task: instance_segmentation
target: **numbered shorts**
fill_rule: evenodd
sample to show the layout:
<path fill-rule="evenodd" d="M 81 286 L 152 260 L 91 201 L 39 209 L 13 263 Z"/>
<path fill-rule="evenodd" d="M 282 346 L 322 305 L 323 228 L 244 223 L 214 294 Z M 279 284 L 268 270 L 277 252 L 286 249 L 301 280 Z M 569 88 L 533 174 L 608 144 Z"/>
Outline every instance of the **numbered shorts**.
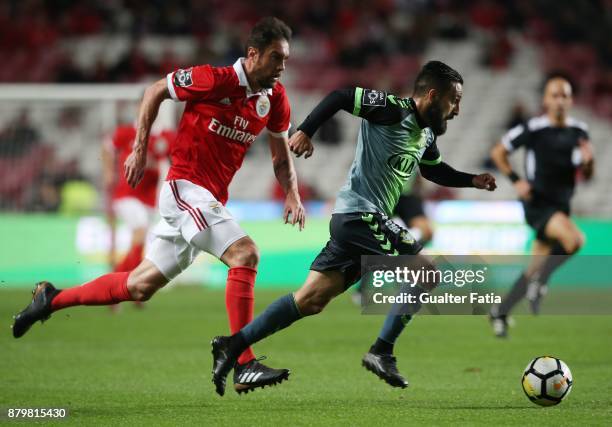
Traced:
<path fill-rule="evenodd" d="M 172 279 L 188 267 L 202 250 L 220 258 L 229 246 L 241 238 L 247 235 L 234 219 L 226 207 L 216 200 L 210 191 L 187 180 L 172 180 L 164 182 L 160 193 L 159 204 L 159 211 L 162 218 L 153 230 L 155 238 L 145 257 L 155 264 L 168 280 Z"/>
<path fill-rule="evenodd" d="M 154 215 L 154 209 L 136 198 L 132 197 L 122 197 L 124 198 L 115 199 L 112 203 L 112 208 L 115 215 L 119 220 L 132 230 L 143 228 L 145 229 L 149 227 Z"/>
<path fill-rule="evenodd" d="M 398 225 L 381 213 L 364 213 L 349 213 L 333 214 L 330 223 L 330 239 L 311 265 L 310 269 L 316 271 L 339 271 L 343 273 L 345 278 L 345 289 L 349 287 L 361 277 L 361 255 L 415 255 L 422 249 L 422 245 L 415 240 L 406 229 Z"/>

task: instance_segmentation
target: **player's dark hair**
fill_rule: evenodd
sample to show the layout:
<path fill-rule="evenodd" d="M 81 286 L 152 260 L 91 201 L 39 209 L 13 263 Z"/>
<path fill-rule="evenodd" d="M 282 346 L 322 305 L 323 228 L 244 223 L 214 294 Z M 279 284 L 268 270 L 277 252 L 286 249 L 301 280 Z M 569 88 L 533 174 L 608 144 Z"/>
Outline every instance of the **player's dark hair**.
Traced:
<path fill-rule="evenodd" d="M 246 44 L 246 51 L 249 47 L 253 47 L 262 52 L 272 43 L 275 41 L 284 39 L 288 41 L 291 41 L 292 32 L 290 28 L 281 20 L 275 17 L 268 16 L 259 20 L 252 29 Z"/>
<path fill-rule="evenodd" d="M 463 84 L 463 79 L 459 72 L 444 63 L 440 61 L 429 61 L 424 65 L 415 79 L 414 88 L 414 95 L 418 96 L 426 94 L 431 89 L 435 89 L 442 93 L 447 93 L 445 92 L 451 88 L 452 83 L 459 83 Z"/>
<path fill-rule="evenodd" d="M 546 74 L 542 82 L 540 90 L 543 95 L 547 85 L 551 80 L 557 79 L 561 79 L 565 80 L 569 83 L 571 88 L 574 95 L 577 93 L 577 88 L 572 78 L 566 73 L 562 71 L 558 70 L 553 70 Z"/>

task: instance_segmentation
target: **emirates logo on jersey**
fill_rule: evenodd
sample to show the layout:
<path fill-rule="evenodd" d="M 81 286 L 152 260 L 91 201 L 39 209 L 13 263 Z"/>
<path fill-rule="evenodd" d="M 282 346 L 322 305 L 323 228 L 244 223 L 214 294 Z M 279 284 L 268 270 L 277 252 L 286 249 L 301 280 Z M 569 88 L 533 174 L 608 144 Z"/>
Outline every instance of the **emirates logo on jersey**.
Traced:
<path fill-rule="evenodd" d="M 252 134 L 252 133 L 222 124 L 218 119 L 212 118 L 210 123 L 208 127 L 208 130 L 215 134 L 219 135 L 232 140 L 249 145 L 256 140 L 256 135 Z"/>

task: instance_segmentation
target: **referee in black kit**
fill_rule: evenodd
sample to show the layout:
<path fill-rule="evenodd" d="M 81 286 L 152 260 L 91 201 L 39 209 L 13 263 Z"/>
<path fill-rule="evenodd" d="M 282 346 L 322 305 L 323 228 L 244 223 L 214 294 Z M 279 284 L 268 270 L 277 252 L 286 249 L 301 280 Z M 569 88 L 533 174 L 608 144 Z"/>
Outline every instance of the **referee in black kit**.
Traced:
<path fill-rule="evenodd" d="M 587 180 L 591 179 L 594 171 L 593 149 L 589 139 L 586 124 L 568 116 L 572 103 L 572 87 L 568 79 L 556 73 L 547 77 L 544 83 L 543 104 L 545 114 L 531 119 L 509 130 L 491 152 L 491 158 L 499 170 L 510 179 L 523 205 L 526 221 L 536 234 L 532 250 L 533 258 L 527 270 L 523 272 L 501 304 L 492 308 L 490 318 L 496 337 L 507 337 L 507 317 L 512 308 L 525 296 L 529 300 L 531 311 L 537 315 L 542 296 L 546 294 L 548 281 L 552 273 L 565 261 L 579 250 L 585 241 L 584 235 L 570 218 L 570 201 L 574 191 L 577 171 Z M 512 168 L 508 160 L 509 154 L 522 146 L 525 150 L 525 177 L 519 176 Z"/>

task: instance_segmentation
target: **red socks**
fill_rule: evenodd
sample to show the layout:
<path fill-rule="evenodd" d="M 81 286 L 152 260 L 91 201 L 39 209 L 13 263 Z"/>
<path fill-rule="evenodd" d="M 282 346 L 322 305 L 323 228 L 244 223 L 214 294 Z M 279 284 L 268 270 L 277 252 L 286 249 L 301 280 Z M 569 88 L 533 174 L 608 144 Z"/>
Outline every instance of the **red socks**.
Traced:
<path fill-rule="evenodd" d="M 122 272 L 131 271 L 135 269 L 139 265 L 143 258 L 144 244 L 137 244 L 132 246 L 121 262 L 117 264 L 114 270 L 116 272 Z"/>
<path fill-rule="evenodd" d="M 133 300 L 127 288 L 127 280 L 130 272 L 117 272 L 104 275 L 92 281 L 82 285 L 60 291 L 58 295 L 53 298 L 51 305 L 53 311 L 76 305 L 105 305 L 114 304 L 124 301 Z M 226 288 L 226 304 L 229 320 L 232 335 L 253 320 L 254 304 L 254 286 L 257 270 L 249 267 L 236 267 L 229 269 Z M 251 349 L 247 348 L 238 359 L 238 363 L 243 364 L 253 360 L 255 356 Z"/>
<path fill-rule="evenodd" d="M 55 311 L 68 307 L 78 305 L 105 305 L 114 304 L 132 299 L 127 287 L 127 280 L 130 272 L 118 272 L 104 275 L 92 281 L 76 287 L 61 290 L 59 294 L 54 297 L 51 303 L 52 310 Z"/>
<path fill-rule="evenodd" d="M 226 305 L 230 326 L 230 330 L 232 334 L 236 333 L 243 327 L 253 320 L 254 304 L 254 286 L 257 270 L 249 267 L 235 267 L 229 269 L 226 287 Z M 256 358 L 250 346 L 242 353 L 238 359 L 238 364 L 244 364 Z"/>

